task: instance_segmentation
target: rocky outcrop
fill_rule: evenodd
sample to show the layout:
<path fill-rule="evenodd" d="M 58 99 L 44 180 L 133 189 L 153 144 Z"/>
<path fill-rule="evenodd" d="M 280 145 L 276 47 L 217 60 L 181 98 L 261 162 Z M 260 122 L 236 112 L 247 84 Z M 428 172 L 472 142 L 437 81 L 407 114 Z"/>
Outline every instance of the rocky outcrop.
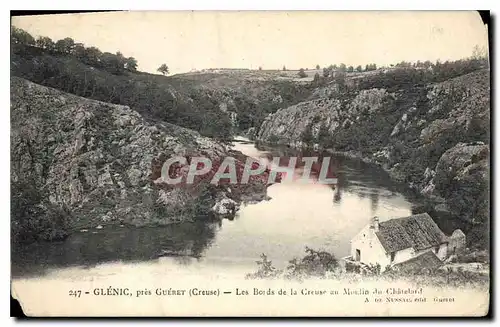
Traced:
<path fill-rule="evenodd" d="M 488 160 L 490 113 L 489 70 L 479 70 L 440 83 L 409 85 L 402 83 L 390 91 L 375 88 L 362 90 L 351 87 L 346 89 L 314 92 L 315 99 L 280 110 L 266 117 L 258 132 L 257 140 L 264 143 L 285 144 L 296 147 L 306 146 L 322 148 L 357 156 L 365 161 L 381 165 L 393 177 L 437 202 L 439 210 L 449 212 L 469 222 L 485 222 L 489 219 L 487 190 L 489 164 Z"/>
<path fill-rule="evenodd" d="M 305 145 L 311 145 L 315 143 L 321 143 L 322 137 L 336 133 L 340 129 L 347 128 L 355 122 L 360 120 L 362 116 L 375 114 L 381 108 L 384 103 L 391 95 L 382 89 L 373 89 L 371 90 L 362 90 L 354 96 L 338 94 L 337 98 L 321 98 L 303 102 L 285 109 L 280 110 L 273 114 L 268 115 L 260 128 L 257 136 L 257 140 L 264 142 L 290 145 L 298 147 Z"/>
<path fill-rule="evenodd" d="M 219 161 L 228 154 L 225 146 L 193 131 L 164 122 L 148 121 L 135 111 L 126 106 L 116 105 L 79 97 L 13 77 L 11 81 L 11 149 L 12 217 L 14 237 L 31 234 L 44 239 L 62 238 L 71 230 L 110 224 L 129 224 L 137 226 L 185 221 L 201 218 L 206 219 L 217 200 L 215 194 L 232 192 L 226 185 L 211 185 L 207 181 L 196 183 L 190 187 L 174 187 L 161 182 L 161 168 L 165 160 L 173 156 L 193 157 L 202 156 Z M 248 185 L 226 196 L 237 204 L 249 191 L 265 198 L 266 184 Z M 242 165 L 247 158 L 240 154 L 238 164 Z M 184 174 L 188 170 L 180 168 L 178 174 Z"/>
<path fill-rule="evenodd" d="M 212 211 L 216 214 L 223 217 L 234 217 L 234 215 L 239 206 L 238 205 L 235 201 L 229 198 L 225 197 L 221 198 L 223 199 L 218 200 L 214 206 L 212 207 Z"/>
<path fill-rule="evenodd" d="M 489 146 L 482 144 L 470 144 L 460 143 L 443 153 L 436 166 L 435 174 L 428 185 L 433 185 L 430 195 L 439 196 L 447 200 L 447 207 L 452 214 L 458 217 L 467 217 L 473 223 L 484 223 L 489 217 L 489 205 L 488 201 L 489 197 L 488 187 L 489 181 Z"/>
<path fill-rule="evenodd" d="M 255 140 L 256 136 L 256 127 L 250 127 L 250 128 L 246 130 L 241 133 L 243 137 L 245 137 L 252 141 Z"/>

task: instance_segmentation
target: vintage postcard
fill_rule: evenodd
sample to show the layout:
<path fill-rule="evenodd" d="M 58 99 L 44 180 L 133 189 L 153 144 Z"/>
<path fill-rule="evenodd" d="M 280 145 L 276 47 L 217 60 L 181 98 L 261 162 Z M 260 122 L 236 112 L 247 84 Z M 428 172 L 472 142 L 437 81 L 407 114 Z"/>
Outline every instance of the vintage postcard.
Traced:
<path fill-rule="evenodd" d="M 21 16 L 11 19 L 11 293 L 26 315 L 36 317 L 146 317 L 378 317 L 424 316 L 485 317 L 490 309 L 490 74 L 488 26 L 477 11 L 135 11 Z"/>

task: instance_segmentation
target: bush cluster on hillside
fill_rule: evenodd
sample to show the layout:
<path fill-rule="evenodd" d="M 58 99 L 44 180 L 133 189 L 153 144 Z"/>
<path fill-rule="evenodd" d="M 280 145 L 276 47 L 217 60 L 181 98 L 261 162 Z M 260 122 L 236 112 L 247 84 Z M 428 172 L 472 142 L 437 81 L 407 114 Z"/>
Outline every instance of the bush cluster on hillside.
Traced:
<path fill-rule="evenodd" d="M 37 83 L 88 98 L 118 104 L 126 105 L 152 118 L 164 120 L 171 123 L 196 130 L 204 135 L 224 140 L 230 138 L 232 130 L 231 120 L 227 114 L 219 110 L 217 101 L 210 98 L 202 92 L 191 87 L 185 83 L 180 87 L 163 77 L 137 72 L 137 62 L 133 57 L 125 58 L 119 51 L 115 54 L 105 53 L 94 47 L 85 47 L 69 38 L 65 38 L 54 43 L 50 38 L 41 37 L 36 40 L 26 32 L 13 26 L 11 38 L 12 47 L 11 64 L 11 75 L 22 77 Z M 180 89 L 184 84 L 191 94 L 184 96 L 176 94 L 175 90 Z"/>
<path fill-rule="evenodd" d="M 126 58 L 119 52 L 115 55 L 100 52 L 96 47 L 84 47 L 67 38 L 54 43 L 50 38 L 42 37 L 36 40 L 24 30 L 13 27 L 12 36 L 11 74 L 47 86 L 84 97 L 111 103 L 126 105 L 151 118 L 165 121 L 198 131 L 203 135 L 222 140 L 229 140 L 232 134 L 253 127 L 259 127 L 266 115 L 304 100 L 311 94 L 310 85 L 300 86 L 290 81 L 274 81 L 270 82 L 248 81 L 248 85 L 229 92 L 213 92 L 214 89 L 225 89 L 220 87 L 208 88 L 201 87 L 202 83 L 195 79 L 170 77 L 138 72 L 135 58 Z M 232 121 L 230 113 L 220 109 L 222 102 L 233 104 L 229 110 L 236 113 L 236 122 Z M 164 74 L 168 74 L 168 68 L 164 63 L 158 70 Z M 209 73 L 199 77 L 214 78 Z"/>
<path fill-rule="evenodd" d="M 44 52 L 56 55 L 68 55 L 73 56 L 82 62 L 93 67 L 105 70 L 113 74 L 122 74 L 126 71 L 134 72 L 137 71 L 137 60 L 132 57 L 126 57 L 119 51 L 114 54 L 108 52 L 104 52 L 93 46 L 87 47 L 82 43 L 76 43 L 73 39 L 68 37 L 55 42 L 47 36 L 41 36 L 36 39 L 27 32 L 16 27 L 12 27 L 11 36 L 11 41 L 14 53 L 31 51 L 32 52 Z"/>
<path fill-rule="evenodd" d="M 328 252 L 315 250 L 306 246 L 305 251 L 307 254 L 301 258 L 295 258 L 289 261 L 289 264 L 285 270 L 277 269 L 268 258 L 266 254 L 261 254 L 261 260 L 256 261 L 258 267 L 258 271 L 246 275 L 246 279 L 266 279 L 281 278 L 301 280 L 305 278 L 314 277 L 325 277 L 328 272 L 334 272 L 338 267 L 338 261 L 333 254 Z"/>
<path fill-rule="evenodd" d="M 26 243 L 34 241 L 51 241 L 64 239 L 69 234 L 69 214 L 66 210 L 47 201 L 43 196 L 40 191 L 32 181 L 15 181 L 11 183 L 11 216 L 17 218 L 12 220 L 11 239 L 12 243 Z"/>
<path fill-rule="evenodd" d="M 198 131 L 204 135 L 216 138 L 225 139 L 230 137 L 232 128 L 229 116 L 224 112 L 219 110 L 217 102 L 199 90 L 187 86 L 188 94 L 179 94 L 169 80 L 161 76 L 154 77 L 148 74 L 120 75 L 115 75 L 103 70 L 95 69 L 71 57 L 58 57 L 47 54 L 35 55 L 25 52 L 12 54 L 12 62 L 11 71 L 12 75 L 21 77 L 39 84 L 55 88 L 69 93 L 96 100 L 117 104 L 126 105 L 148 117 L 161 120 Z"/>
<path fill-rule="evenodd" d="M 361 89 L 382 88 L 392 90 L 400 88 L 412 88 L 416 85 L 420 85 L 440 82 L 478 70 L 483 68 L 487 68 L 488 64 L 485 58 L 470 58 L 454 61 L 447 61 L 443 63 L 437 62 L 434 64 L 428 62 L 420 64 L 411 65 L 404 62 L 396 65 L 396 68 L 381 70 L 377 73 L 373 75 L 369 75 L 359 80 L 357 87 Z"/>
<path fill-rule="evenodd" d="M 343 63 L 339 65 L 332 65 L 323 68 L 322 84 L 332 81 L 336 81 L 339 75 L 345 75 L 345 73 L 378 71 L 356 80 L 356 88 L 361 89 L 379 88 L 394 89 L 405 87 L 412 87 L 416 84 L 421 84 L 441 82 L 451 78 L 466 74 L 489 66 L 486 54 L 478 49 L 474 49 L 474 53 L 470 58 L 453 61 L 447 61 L 442 63 L 438 61 L 434 63 L 427 61 L 422 62 L 418 61 L 414 63 L 403 61 L 389 67 L 379 67 L 375 64 L 366 64 L 364 68 L 361 64 L 355 68 L 352 66 L 347 67 Z"/>

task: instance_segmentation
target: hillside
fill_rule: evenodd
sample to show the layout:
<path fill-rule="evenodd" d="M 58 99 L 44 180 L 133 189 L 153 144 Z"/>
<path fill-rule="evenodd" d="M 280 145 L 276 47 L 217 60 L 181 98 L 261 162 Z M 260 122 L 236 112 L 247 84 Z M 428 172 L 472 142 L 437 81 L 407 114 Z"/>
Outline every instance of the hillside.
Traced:
<path fill-rule="evenodd" d="M 487 60 L 474 58 L 442 63 L 400 63 L 393 67 L 349 73 L 338 69 L 306 70 L 304 78 L 299 78 L 296 71 L 232 69 L 219 69 L 165 76 L 106 66 L 101 60 L 111 56 L 117 59 L 118 55 L 109 54 L 91 63 L 71 52 L 56 52 L 30 45 L 16 44 L 11 53 L 11 74 L 54 89 L 27 86 L 27 81 L 12 83 L 13 98 L 19 98 L 14 107 L 24 108 L 28 90 L 49 94 L 48 98 L 37 97 L 38 118 L 20 110 L 13 113 L 19 122 L 41 118 L 33 124 L 37 132 L 27 131 L 19 126 L 23 140 L 13 139 L 23 145 L 15 161 L 24 162 L 23 156 L 33 157 L 28 135 L 38 135 L 40 126 L 48 125 L 48 130 L 71 130 L 71 134 L 60 136 L 81 144 L 82 133 L 95 140 L 99 134 L 104 143 L 116 141 L 120 145 L 102 148 L 110 158 L 129 146 L 135 140 L 119 133 L 122 124 L 105 115 L 94 121 L 96 135 L 80 130 L 81 126 L 53 126 L 75 114 L 76 102 L 89 103 L 89 107 L 118 111 L 125 108 L 145 126 L 167 126 L 165 132 L 167 137 L 190 136 L 177 142 L 179 146 L 199 151 L 199 145 L 191 140 L 207 137 L 206 141 L 221 151 L 232 136 L 244 134 L 263 143 L 288 145 L 294 147 L 312 147 L 347 154 L 381 166 L 395 179 L 409 186 L 432 201 L 434 210 L 459 218 L 472 226 L 469 230 L 484 230 L 489 220 L 489 165 L 490 87 Z M 21 182 L 39 189 L 46 186 L 51 163 L 34 163 L 38 172 L 30 180 Z M 49 203 L 70 203 L 70 211 L 79 215 L 73 205 L 86 197 L 73 195 L 86 184 L 81 181 L 65 191 L 65 201 Z M 72 95 L 80 96 L 60 113 L 49 107 L 61 97 L 74 99 Z M 51 153 L 53 137 L 44 133 L 36 151 Z M 137 148 L 156 141 L 156 132 L 147 133 Z M 96 172 L 103 167 L 98 159 L 93 158 Z M 42 201 L 39 194 L 35 194 L 33 204 Z M 153 148 L 160 151 L 164 145 L 154 143 Z M 48 153 L 42 160 L 53 159 Z M 21 84 L 24 91 L 15 90 Z M 69 166 L 66 157 L 63 167 Z M 152 160 L 152 152 L 145 160 Z M 123 158 L 129 161 L 128 152 Z M 133 222 L 140 224 L 141 218 Z M 136 133 L 134 129 L 126 133 Z"/>
<path fill-rule="evenodd" d="M 266 185 L 258 181 L 258 176 L 248 184 L 239 186 L 209 185 L 210 180 L 196 179 L 193 185 L 186 187 L 177 187 L 161 182 L 161 168 L 164 161 L 174 156 L 192 157 L 203 156 L 218 162 L 229 153 L 224 145 L 193 131 L 165 122 L 151 122 L 127 106 L 117 105 L 84 98 L 13 77 L 11 81 L 11 205 L 13 242 L 22 242 L 37 239 L 47 240 L 62 239 L 75 230 L 109 224 L 114 225 L 126 224 L 136 226 L 169 224 L 175 222 L 213 219 L 218 212 L 212 212 L 214 206 L 221 201 L 235 205 L 246 199 L 259 199 L 265 197 Z M 232 153 L 240 167 L 246 159 L 241 153 Z M 173 177 L 184 176 L 187 170 L 180 166 Z M 267 175 L 262 173 L 263 179 L 267 181 Z"/>
<path fill-rule="evenodd" d="M 139 72 L 124 72 L 120 74 L 113 74 L 103 69 L 99 69 L 86 64 L 73 56 L 50 53 L 34 47 L 15 47 L 11 56 L 11 75 L 21 77 L 36 83 L 88 98 L 111 103 L 125 105 L 137 110 L 145 116 L 199 131 L 203 135 L 224 140 L 249 128 L 259 126 L 267 114 L 304 100 L 310 96 L 312 89 L 306 82 L 296 81 L 296 76 L 292 78 L 282 78 L 275 74 L 267 75 L 258 74 L 258 79 L 253 72 L 236 74 L 231 72 L 190 74 L 181 74 L 170 77 Z"/>
<path fill-rule="evenodd" d="M 436 210 L 450 214 L 484 230 L 489 221 L 489 199 L 490 81 L 489 71 L 484 69 L 436 83 L 400 83 L 390 79 L 386 79 L 387 87 L 359 89 L 363 83 L 351 83 L 343 88 L 334 83 L 316 90 L 311 100 L 299 103 L 269 115 L 260 127 L 257 138 L 260 142 L 284 144 L 296 147 L 313 146 L 349 154 L 380 165 L 396 179 L 408 185 L 434 202 Z M 374 81 L 382 84 L 383 78 Z M 487 243 L 483 237 L 481 243 Z"/>

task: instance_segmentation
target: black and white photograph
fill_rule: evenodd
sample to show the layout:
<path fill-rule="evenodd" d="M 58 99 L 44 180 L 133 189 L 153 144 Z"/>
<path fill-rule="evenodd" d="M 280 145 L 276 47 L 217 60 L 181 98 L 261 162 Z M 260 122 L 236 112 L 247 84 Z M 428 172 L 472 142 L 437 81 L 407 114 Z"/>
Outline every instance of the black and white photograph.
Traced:
<path fill-rule="evenodd" d="M 491 115 L 489 11 L 317 11 L 123 11 L 11 15 L 10 29 L 10 245 L 11 296 L 18 301 L 24 314 L 32 317 L 485 317 L 490 311 L 491 236 L 490 165 Z"/>

